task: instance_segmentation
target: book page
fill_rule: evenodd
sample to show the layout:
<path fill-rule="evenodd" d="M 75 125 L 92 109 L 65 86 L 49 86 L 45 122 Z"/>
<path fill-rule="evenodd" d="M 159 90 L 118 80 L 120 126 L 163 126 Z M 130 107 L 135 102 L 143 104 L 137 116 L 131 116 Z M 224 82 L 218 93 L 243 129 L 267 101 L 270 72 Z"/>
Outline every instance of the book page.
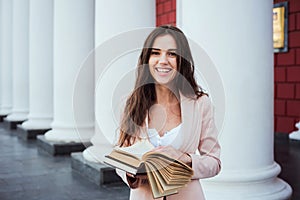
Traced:
<path fill-rule="evenodd" d="M 156 181 L 157 182 L 159 183 L 158 186 L 159 191 L 162 193 L 169 191 L 175 191 L 180 188 L 184 185 L 185 185 L 185 183 L 181 184 L 168 184 L 165 179 L 165 176 L 162 174 L 161 174 L 159 170 L 155 170 L 155 166 L 154 166 L 150 163 L 145 163 L 150 166 L 148 167 L 151 169 L 151 173 L 152 173 Z"/>
<path fill-rule="evenodd" d="M 104 163 L 116 168 L 121 169 L 119 170 L 123 170 L 132 174 L 136 174 L 138 170 L 138 169 L 127 164 L 114 159 L 109 157 L 110 156 L 106 156 L 104 159 Z"/>
<path fill-rule="evenodd" d="M 148 172 L 147 174 L 149 182 L 152 192 L 153 196 L 155 199 L 160 197 L 169 195 L 178 193 L 178 191 L 177 190 L 173 190 L 165 191 L 162 193 L 161 194 L 158 188 L 158 184 L 160 183 L 157 183 L 153 175 L 150 171 L 152 170 L 146 165 L 147 170 Z"/>
<path fill-rule="evenodd" d="M 148 152 L 155 148 L 154 147 L 149 141 L 148 139 L 145 139 L 138 141 L 134 144 L 130 146 L 126 147 L 117 147 L 116 149 L 120 151 L 124 151 L 125 152 L 133 155 L 140 159 L 142 159 L 142 156 L 147 152 Z"/>
<path fill-rule="evenodd" d="M 131 146 L 127 147 L 118 147 L 114 148 L 110 154 L 105 156 L 105 158 L 104 162 L 109 165 L 116 168 L 126 171 L 133 174 L 143 174 L 146 172 L 145 168 L 143 164 L 143 160 L 140 159 L 144 153 L 149 151 L 153 149 L 155 147 L 147 140 L 140 140 Z"/>
<path fill-rule="evenodd" d="M 193 174 L 189 173 L 183 171 L 182 172 L 183 168 L 177 166 L 177 167 L 172 166 L 172 164 L 168 164 L 167 166 L 163 159 L 161 159 L 155 158 L 157 159 L 152 158 L 147 160 L 147 164 L 151 164 L 153 166 L 151 169 L 156 172 L 154 173 L 159 173 L 163 178 L 165 183 L 171 185 L 184 185 L 189 182 L 192 175 Z"/>
<path fill-rule="evenodd" d="M 117 160 L 128 165 L 132 166 L 136 168 L 138 168 L 141 162 L 141 160 L 130 154 L 124 153 L 120 151 L 116 150 L 113 150 L 110 154 L 105 157 L 107 157 L 112 159 Z"/>

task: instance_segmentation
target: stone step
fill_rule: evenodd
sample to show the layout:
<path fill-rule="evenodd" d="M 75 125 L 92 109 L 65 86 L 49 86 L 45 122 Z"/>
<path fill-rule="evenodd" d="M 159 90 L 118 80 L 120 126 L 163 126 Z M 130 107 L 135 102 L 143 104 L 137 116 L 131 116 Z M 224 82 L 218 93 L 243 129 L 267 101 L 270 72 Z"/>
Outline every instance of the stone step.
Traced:
<path fill-rule="evenodd" d="M 78 173 L 92 182 L 99 186 L 111 184 L 118 184 L 125 185 L 120 177 L 116 174 L 115 169 L 112 168 L 104 164 L 91 162 L 84 159 L 82 152 L 78 152 L 76 153 L 72 153 L 71 156 L 71 162 L 72 170 L 77 173 Z"/>
<path fill-rule="evenodd" d="M 46 132 L 50 130 L 51 129 L 32 129 L 28 130 L 23 128 L 21 124 L 17 125 L 17 136 L 25 140 L 36 139 L 38 135 L 42 135 L 46 133 Z"/>
<path fill-rule="evenodd" d="M 25 120 L 21 121 L 9 121 L 5 118 L 4 117 L 3 123 L 3 127 L 4 127 L 8 130 L 15 130 L 17 129 L 17 125 L 20 124 L 22 124 L 24 121 Z"/>
<path fill-rule="evenodd" d="M 38 150 L 47 152 L 52 155 L 54 156 L 59 155 L 69 155 L 73 152 L 78 152 L 82 151 L 92 144 L 90 143 L 84 143 L 70 142 L 71 143 L 58 142 L 54 141 L 56 142 L 46 140 L 44 135 L 38 135 L 37 138 L 37 142 Z"/>

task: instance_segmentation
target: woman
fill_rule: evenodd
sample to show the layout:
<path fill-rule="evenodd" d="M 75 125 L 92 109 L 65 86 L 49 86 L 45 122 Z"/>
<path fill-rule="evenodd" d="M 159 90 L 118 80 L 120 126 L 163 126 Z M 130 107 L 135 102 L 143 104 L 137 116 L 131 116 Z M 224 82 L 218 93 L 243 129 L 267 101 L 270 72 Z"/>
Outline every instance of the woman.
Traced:
<path fill-rule="evenodd" d="M 219 158 L 220 154 L 220 147 L 217 138 L 217 130 L 214 121 L 213 107 L 208 97 L 197 84 L 194 77 L 194 64 L 189 45 L 185 36 L 181 30 L 173 26 L 160 26 L 153 30 L 146 39 L 143 49 L 140 55 L 137 71 L 137 77 L 134 90 L 127 100 L 124 111 L 120 127 L 120 133 L 118 143 L 119 146 L 124 147 L 129 146 L 143 139 L 147 139 L 156 147 L 153 151 L 163 152 L 176 159 L 178 159 L 192 167 L 194 174 L 190 183 L 185 187 L 179 190 L 178 194 L 165 197 L 167 199 L 183 199 L 188 200 L 201 199 L 205 199 L 199 180 L 203 178 L 213 177 L 219 173 L 221 166 Z M 146 200 L 153 199 L 150 187 L 145 176 L 134 176 L 117 169 L 117 172 L 126 184 L 131 188 L 130 199 Z"/>

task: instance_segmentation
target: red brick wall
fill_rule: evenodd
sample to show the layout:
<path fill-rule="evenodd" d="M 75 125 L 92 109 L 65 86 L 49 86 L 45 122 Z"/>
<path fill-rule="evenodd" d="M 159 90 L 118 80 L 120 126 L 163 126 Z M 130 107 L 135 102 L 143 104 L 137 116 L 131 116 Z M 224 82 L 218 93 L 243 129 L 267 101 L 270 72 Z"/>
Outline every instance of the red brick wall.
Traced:
<path fill-rule="evenodd" d="M 275 132 L 282 133 L 289 133 L 295 129 L 295 123 L 300 120 L 300 0 L 288 0 L 288 48 L 288 52 L 284 53 L 275 53 L 274 55 L 275 95 L 275 99 L 274 104 Z M 285 2 L 282 0 L 274 0 L 274 3 Z"/>
<path fill-rule="evenodd" d="M 168 24 L 176 25 L 176 0 L 156 0 L 156 26 L 158 26 Z"/>

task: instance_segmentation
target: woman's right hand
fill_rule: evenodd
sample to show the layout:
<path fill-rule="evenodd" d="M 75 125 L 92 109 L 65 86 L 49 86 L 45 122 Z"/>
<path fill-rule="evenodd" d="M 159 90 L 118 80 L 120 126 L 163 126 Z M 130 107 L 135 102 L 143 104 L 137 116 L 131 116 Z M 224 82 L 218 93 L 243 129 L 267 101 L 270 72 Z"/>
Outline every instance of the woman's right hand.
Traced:
<path fill-rule="evenodd" d="M 130 186 L 131 189 L 134 189 L 138 187 L 142 184 L 148 183 L 148 180 L 147 175 L 134 175 L 130 173 L 126 172 L 127 181 L 129 186 Z"/>

